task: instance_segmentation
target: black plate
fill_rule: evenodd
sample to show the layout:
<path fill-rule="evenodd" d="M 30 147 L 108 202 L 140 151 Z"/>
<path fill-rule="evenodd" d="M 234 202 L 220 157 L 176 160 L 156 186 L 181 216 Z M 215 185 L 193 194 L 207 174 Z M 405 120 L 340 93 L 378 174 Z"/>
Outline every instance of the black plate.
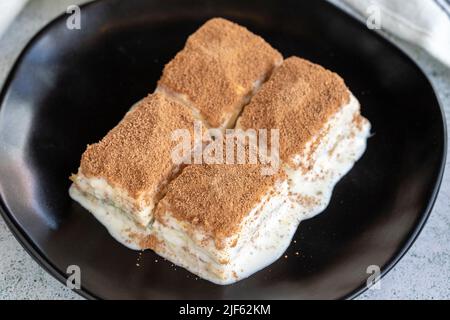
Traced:
<path fill-rule="evenodd" d="M 327 3 L 316 1 L 192 1 L 111 1 L 93 3 L 82 7 L 82 30 L 67 30 L 65 15 L 51 23 L 34 38 L 21 55 L 7 81 L 1 97 L 0 122 L 0 192 L 3 215 L 12 231 L 31 255 L 59 280 L 64 281 L 68 264 L 81 266 L 82 295 L 91 298 L 343 298 L 351 298 L 365 290 L 368 265 L 380 265 L 384 274 L 400 259 L 418 235 L 432 208 L 442 175 L 446 146 L 446 136 L 442 112 L 432 87 L 417 66 L 405 55 L 385 40 Z M 182 47 L 187 37 L 207 19 L 214 16 L 221 16 L 241 23 L 262 36 L 286 56 L 299 55 L 340 73 L 362 104 L 364 115 L 372 122 L 374 135 L 363 158 L 338 185 L 328 209 L 315 219 L 302 223 L 287 253 L 288 259 L 282 259 L 246 280 L 230 286 L 218 286 L 194 277 L 182 268 L 176 269 L 149 251 L 141 256 L 116 242 L 98 222 L 68 196 L 69 174 L 77 170 L 80 156 L 87 144 L 98 140 L 119 121 L 132 104 L 154 89 L 163 67 Z"/>

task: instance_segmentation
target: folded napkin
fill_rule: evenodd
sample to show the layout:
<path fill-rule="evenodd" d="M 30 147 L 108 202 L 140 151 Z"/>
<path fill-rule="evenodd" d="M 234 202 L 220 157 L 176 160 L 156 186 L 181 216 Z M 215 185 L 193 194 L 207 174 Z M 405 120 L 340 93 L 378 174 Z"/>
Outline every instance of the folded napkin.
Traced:
<path fill-rule="evenodd" d="M 373 27 L 375 22 L 380 22 L 381 29 L 396 36 L 423 48 L 436 58 L 440 60 L 450 67 L 450 0 L 330 0 L 331 2 L 339 4 L 348 9 L 355 11 L 361 15 L 366 19 L 370 20 L 368 25 Z"/>

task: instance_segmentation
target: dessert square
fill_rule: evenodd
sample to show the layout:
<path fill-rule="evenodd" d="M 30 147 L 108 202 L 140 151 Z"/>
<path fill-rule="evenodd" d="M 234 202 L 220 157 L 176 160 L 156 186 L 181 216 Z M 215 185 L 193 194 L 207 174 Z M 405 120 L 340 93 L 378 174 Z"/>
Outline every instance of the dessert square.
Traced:
<path fill-rule="evenodd" d="M 241 110 L 261 84 L 269 77 L 273 69 L 282 62 L 282 55 L 262 39 L 245 28 L 227 20 L 219 18 L 215 18 L 208 21 L 189 37 L 183 50 L 178 53 L 165 67 L 157 89 L 165 92 L 176 97 L 181 101 L 195 110 L 200 117 L 211 127 L 218 128 L 232 128 L 236 119 Z"/>
<path fill-rule="evenodd" d="M 344 83 L 343 79 L 336 74 L 318 65 L 297 57 L 290 57 L 279 67 L 245 108 L 237 122 L 237 128 L 245 129 L 278 129 L 280 137 L 280 151 L 281 167 L 287 175 L 289 184 L 289 196 L 294 207 L 306 217 L 311 217 L 320 212 L 327 206 L 334 186 L 341 177 L 346 174 L 366 149 L 366 141 L 370 134 L 370 124 L 360 113 L 360 104 Z"/>
<path fill-rule="evenodd" d="M 159 202 L 155 215 L 149 248 L 170 261 L 187 269 L 203 278 L 218 284 L 226 284 L 234 282 L 254 272 L 255 263 L 259 269 L 261 261 L 250 262 L 253 254 L 256 259 L 260 250 L 267 250 L 266 246 L 273 248 L 279 240 L 266 244 L 258 238 L 270 236 L 270 231 L 267 227 L 270 221 L 279 217 L 279 208 L 283 206 L 287 195 L 285 179 L 278 175 L 267 176 L 261 175 L 261 165 L 218 164 L 220 165 L 193 165 L 186 167 L 180 175 L 170 183 L 165 197 Z"/>

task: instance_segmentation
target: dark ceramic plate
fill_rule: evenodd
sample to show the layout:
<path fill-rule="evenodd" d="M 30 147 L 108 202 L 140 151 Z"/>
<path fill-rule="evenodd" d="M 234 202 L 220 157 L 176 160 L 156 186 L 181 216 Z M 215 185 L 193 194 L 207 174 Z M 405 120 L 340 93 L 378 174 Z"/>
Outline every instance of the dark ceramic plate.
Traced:
<path fill-rule="evenodd" d="M 93 298 L 233 298 L 250 298 L 329 299 L 354 297 L 365 290 L 368 265 L 379 265 L 384 273 L 393 267 L 415 240 L 430 212 L 438 190 L 445 158 L 446 137 L 443 117 L 437 98 L 425 76 L 411 60 L 387 41 L 327 3 L 318 1 L 162 1 L 118 1 L 99 1 L 82 7 L 82 30 L 67 30 L 65 16 L 60 17 L 43 29 L 28 45 L 13 68 L 1 95 L 0 124 L 0 192 L 3 215 L 10 228 L 28 252 L 59 280 L 64 281 L 68 264 L 81 267 L 82 296 Z M 302 223 L 287 253 L 288 259 L 283 258 L 247 279 L 231 286 L 219 286 L 195 278 L 186 271 L 160 259 L 150 251 L 141 255 L 118 244 L 95 219 L 68 196 L 69 175 L 77 170 L 81 153 L 87 144 L 98 140 L 119 121 L 131 105 L 154 89 L 163 67 L 182 47 L 187 37 L 207 19 L 215 16 L 222 16 L 242 24 L 263 37 L 286 56 L 300 55 L 339 73 L 362 103 L 364 115 L 372 122 L 374 135 L 369 142 L 367 152 L 354 168 L 337 186 L 328 209 L 316 218 Z"/>

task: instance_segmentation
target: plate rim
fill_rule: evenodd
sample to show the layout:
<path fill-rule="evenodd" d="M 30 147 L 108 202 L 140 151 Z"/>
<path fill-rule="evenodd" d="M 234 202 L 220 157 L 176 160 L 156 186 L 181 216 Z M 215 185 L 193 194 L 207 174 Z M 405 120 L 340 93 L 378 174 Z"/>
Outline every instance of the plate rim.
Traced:
<path fill-rule="evenodd" d="M 387 43 L 398 51 L 398 53 L 413 64 L 426 80 L 432 89 L 437 101 L 441 116 L 443 140 L 443 150 L 439 167 L 439 171 L 435 177 L 434 186 L 426 207 L 421 214 L 420 219 L 410 231 L 410 234 L 397 252 L 391 258 L 389 262 L 382 266 L 379 280 L 386 276 L 408 252 L 419 236 L 426 224 L 434 207 L 441 186 L 446 165 L 448 142 L 448 135 L 446 117 L 442 100 L 437 93 L 436 87 L 430 80 L 419 64 L 403 49 L 394 43 L 384 34 L 380 32 L 374 32 L 375 36 L 382 38 Z M 14 216 L 8 209 L 4 201 L 0 189 L 0 214 L 14 237 L 24 249 L 45 271 L 65 286 L 67 279 L 66 275 L 53 264 L 37 247 L 15 220 Z M 63 19 L 67 14 L 63 12 L 51 20 L 42 27 L 32 36 L 21 50 L 8 72 L 0 92 L 0 111 L 7 92 L 21 62 L 28 51 L 43 34 L 54 25 Z M 338 300 L 352 300 L 361 295 L 368 290 L 367 285 L 361 284 L 360 286 L 345 295 L 338 298 Z M 360 24 L 364 24 L 361 20 L 353 14 L 331 2 L 326 1 L 327 4 L 335 8 L 339 14 L 344 15 Z M 97 300 L 104 299 L 82 287 L 79 289 L 72 289 L 72 291 L 89 300 Z M 104 0 L 92 0 L 79 5 L 81 9 L 98 3 L 107 2 Z"/>

